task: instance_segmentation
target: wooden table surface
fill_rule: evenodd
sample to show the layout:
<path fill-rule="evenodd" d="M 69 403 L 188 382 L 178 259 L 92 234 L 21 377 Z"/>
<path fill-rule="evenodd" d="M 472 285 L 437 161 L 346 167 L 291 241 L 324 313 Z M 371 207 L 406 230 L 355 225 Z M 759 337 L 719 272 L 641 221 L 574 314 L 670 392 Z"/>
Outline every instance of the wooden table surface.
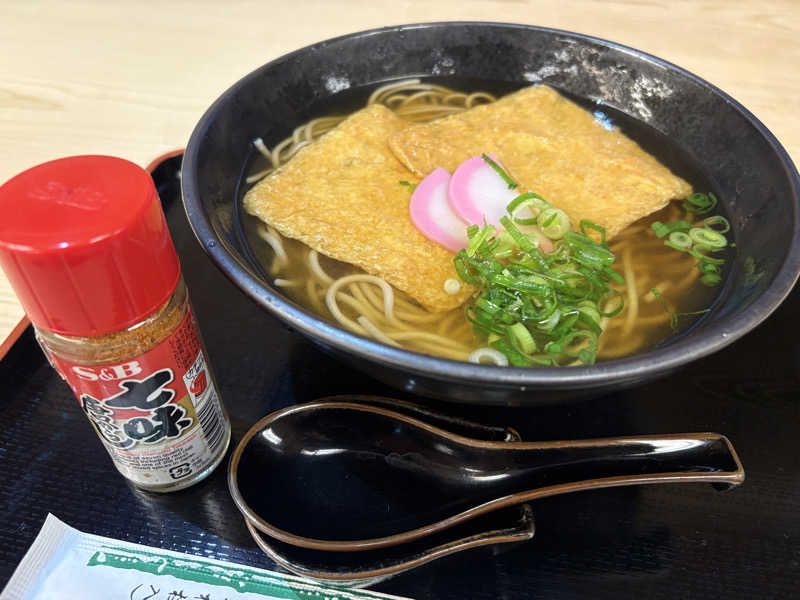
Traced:
<path fill-rule="evenodd" d="M 446 20 L 489 20 L 542 25 L 594 35 L 638 48 L 677 64 L 722 88 L 750 109 L 778 137 L 795 161 L 800 164 L 800 69 L 800 2 L 793 0 L 764 0 L 755 3 L 736 0 L 432 0 L 294 0 L 290 2 L 216 2 L 192 1 L 160 2 L 72 2 L 9 0 L 0 3 L 0 183 L 34 164 L 66 155 L 89 153 L 117 154 L 144 165 L 161 153 L 184 146 L 196 121 L 215 98 L 240 77 L 276 56 L 316 41 L 365 28 L 404 23 Z M 22 317 L 22 308 L 0 272 L 0 344 Z"/>

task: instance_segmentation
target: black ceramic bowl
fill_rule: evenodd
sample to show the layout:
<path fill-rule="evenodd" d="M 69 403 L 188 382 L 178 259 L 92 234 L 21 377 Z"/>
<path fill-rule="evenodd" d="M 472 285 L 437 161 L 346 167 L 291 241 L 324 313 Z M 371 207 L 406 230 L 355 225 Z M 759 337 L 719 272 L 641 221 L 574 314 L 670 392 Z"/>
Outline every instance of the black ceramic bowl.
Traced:
<path fill-rule="evenodd" d="M 202 117 L 190 139 L 183 162 L 182 189 L 187 215 L 198 239 L 211 258 L 242 291 L 289 326 L 350 363 L 391 384 L 417 393 L 473 403 L 529 405 L 624 387 L 655 378 L 730 344 L 762 322 L 790 292 L 800 270 L 800 179 L 790 159 L 775 137 L 746 109 L 722 91 L 682 69 L 645 53 L 592 37 L 543 28 L 507 24 L 454 22 L 399 26 L 352 34 L 309 46 L 271 62 L 243 78 L 222 95 Z M 674 169 L 698 172 L 721 199 L 738 243 L 729 276 L 714 309 L 686 334 L 645 354 L 592 366 L 565 368 L 503 368 L 452 361 L 398 349 L 354 335 L 314 315 L 289 300 L 255 273 L 232 227 L 233 203 L 255 137 L 262 137 L 268 145 L 284 138 L 344 89 L 369 88 L 394 79 L 433 76 L 497 88 L 544 82 L 576 98 L 599 102 L 633 119 L 649 134 L 639 141 L 647 148 L 653 140 L 666 139 L 673 151 L 658 154 Z"/>

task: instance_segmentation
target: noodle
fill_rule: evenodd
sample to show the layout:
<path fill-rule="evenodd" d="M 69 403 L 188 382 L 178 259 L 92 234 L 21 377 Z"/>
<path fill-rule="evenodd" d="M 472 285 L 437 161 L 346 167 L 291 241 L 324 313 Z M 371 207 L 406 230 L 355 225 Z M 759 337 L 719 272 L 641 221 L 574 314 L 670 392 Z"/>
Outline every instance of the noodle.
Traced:
<path fill-rule="evenodd" d="M 299 280 L 289 280 L 280 278 L 276 278 L 273 282 L 275 286 L 280 287 L 294 287 L 298 286 L 303 285 L 303 281 Z"/>
<path fill-rule="evenodd" d="M 258 229 L 259 236 L 271 246 L 276 258 L 273 260 L 272 271 L 277 270 L 281 267 L 287 265 L 289 261 L 288 256 L 283 246 L 280 236 L 273 230 L 269 230 L 261 224 Z"/>
<path fill-rule="evenodd" d="M 337 291 L 343 286 L 351 283 L 363 281 L 369 282 L 378 286 L 383 293 L 384 303 L 384 312 L 388 321 L 394 321 L 393 309 L 394 299 L 394 292 L 392 287 L 384 280 L 372 275 L 364 274 L 355 274 L 340 278 L 333 282 L 328 288 L 326 294 L 326 302 L 330 308 L 336 304 L 335 296 Z M 334 312 L 332 308 L 331 312 Z"/>
<path fill-rule="evenodd" d="M 317 312 L 323 313 L 324 309 L 323 305 L 320 299 L 320 294 L 318 284 L 314 279 L 308 279 L 307 282 L 306 289 L 308 297 L 314 308 Z"/>
<path fill-rule="evenodd" d="M 366 317 L 362 315 L 358 317 L 357 322 L 370 334 L 379 341 L 396 347 L 400 347 L 400 345 L 384 333 L 378 328 Z"/>
<path fill-rule="evenodd" d="M 630 333 L 635 325 L 638 314 L 638 293 L 636 287 L 636 280 L 633 268 L 631 262 L 631 249 L 630 245 L 626 245 L 623 251 L 622 256 L 624 268 L 624 277 L 626 284 L 627 297 L 628 299 L 625 323 L 623 327 L 623 334 L 626 335 Z"/>
<path fill-rule="evenodd" d="M 266 146 L 261 138 L 256 138 L 253 142 L 254 146 L 258 149 L 261 154 L 270 160 L 270 162 L 274 165 L 272 161 L 272 155 L 270 151 Z"/>
<path fill-rule="evenodd" d="M 430 312 L 379 278 L 359 272 L 348 265 L 340 277 L 333 272 L 343 271 L 341 265 L 332 263 L 331 272 L 322 268 L 318 253 L 293 240 L 284 239 L 278 232 L 260 224 L 256 233 L 272 248 L 274 256 L 269 272 L 276 286 L 298 294 L 320 314 L 327 314 L 347 329 L 390 345 L 461 360 L 507 364 L 506 356 L 490 348 L 479 346 L 462 308 L 439 314 Z M 685 293 L 698 279 L 699 273 L 689 255 L 679 255 L 663 246 L 663 242 L 650 233 L 650 224 L 656 217 L 668 221 L 678 218 L 679 208 L 673 203 L 656 215 L 630 226 L 616 237 L 610 250 L 621 258 L 625 284 L 617 288 L 626 301 L 618 318 L 603 317 L 599 323 L 604 333 L 598 339 L 599 359 L 612 359 L 640 351 L 659 337 L 668 335 L 670 317 L 650 290 L 654 287 L 661 293 L 667 291 L 673 296 Z M 467 94 L 415 79 L 388 83 L 371 92 L 367 104 L 380 103 L 390 108 L 400 117 L 413 122 L 423 122 L 464 111 L 476 105 L 495 101 L 495 96 L 481 91 Z M 277 171 L 300 150 L 338 125 L 346 116 L 331 116 L 314 119 L 294 129 L 291 135 L 269 150 L 259 137 L 252 143 L 268 163 L 267 167 L 245 179 L 250 184 Z M 288 279 L 280 276 L 293 265 L 305 265 L 305 273 L 292 273 Z M 646 336 L 641 327 L 650 327 Z"/>
<path fill-rule="evenodd" d="M 359 304 L 359 312 L 378 323 L 383 322 L 386 318 L 382 310 L 382 302 L 374 302 L 375 296 L 365 294 L 365 290 L 368 289 L 368 284 L 355 284 L 349 287 L 351 297 L 355 299 Z"/>
<path fill-rule="evenodd" d="M 322 268 L 319 263 L 319 254 L 313 249 L 308 252 L 308 262 L 312 273 L 326 285 L 330 285 L 334 281 Z"/>

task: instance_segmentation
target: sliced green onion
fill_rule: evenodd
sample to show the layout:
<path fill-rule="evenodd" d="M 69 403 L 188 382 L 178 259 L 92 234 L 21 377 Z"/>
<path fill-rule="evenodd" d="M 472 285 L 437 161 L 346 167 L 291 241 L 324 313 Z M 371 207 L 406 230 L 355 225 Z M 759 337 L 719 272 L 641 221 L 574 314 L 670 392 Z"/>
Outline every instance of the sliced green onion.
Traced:
<path fill-rule="evenodd" d="M 666 224 L 656 221 L 650 227 L 659 238 L 670 236 L 663 244 L 678 251 L 687 252 L 698 260 L 697 266 L 702 274 L 700 281 L 706 286 L 718 285 L 722 280 L 720 272 L 725 260 L 711 257 L 707 253 L 720 252 L 729 246 L 735 248 L 735 243 L 729 243 L 724 234 L 730 231 L 730 224 L 727 219 L 719 215 L 713 215 L 702 220 L 702 226 L 692 226 L 686 219 Z M 714 209 L 718 203 L 716 196 L 711 191 L 707 194 L 695 193 L 686 198 L 682 206 L 687 213 L 698 215 L 706 214 Z"/>
<path fill-rule="evenodd" d="M 668 240 L 664 241 L 664 245 L 673 249 L 683 252 L 687 252 L 689 250 L 684 246 L 680 246 L 675 244 Z"/>
<path fill-rule="evenodd" d="M 716 259 L 700 252 L 695 248 L 688 250 L 688 253 L 696 258 L 701 261 L 705 261 L 710 263 L 715 264 L 721 265 L 725 263 L 724 259 Z"/>
<path fill-rule="evenodd" d="M 485 297 L 481 297 L 476 301 L 475 306 L 490 315 L 494 315 L 498 313 L 504 309 L 501 306 L 492 302 Z"/>
<path fill-rule="evenodd" d="M 538 249 L 538 241 L 522 233 L 511 221 L 507 216 L 500 217 L 500 222 L 521 250 L 532 256 Z"/>
<path fill-rule="evenodd" d="M 536 224 L 536 217 L 528 218 L 519 218 L 514 216 L 515 212 L 525 207 L 529 207 L 535 211 L 539 212 L 552 206 L 552 205 L 537 194 L 530 191 L 519 195 L 515 198 L 507 205 L 506 210 L 512 217 L 515 223 L 525 225 L 531 225 Z"/>
<path fill-rule="evenodd" d="M 678 249 L 687 250 L 691 248 L 693 244 L 691 237 L 685 233 L 680 231 L 674 231 L 669 234 L 668 239 L 672 246 L 670 247 L 677 247 Z"/>
<path fill-rule="evenodd" d="M 615 271 L 609 266 L 607 266 L 602 269 L 602 273 L 611 280 L 616 282 L 620 284 L 624 284 L 624 278 Z"/>
<path fill-rule="evenodd" d="M 498 339 L 490 343 L 490 347 L 499 351 L 506 356 L 506 357 L 513 366 L 526 367 L 531 365 L 532 361 L 523 354 L 512 347 L 509 343 L 502 339 Z"/>
<path fill-rule="evenodd" d="M 560 311 L 557 309 L 552 312 L 552 314 L 546 319 L 544 319 L 537 323 L 537 327 L 542 330 L 546 331 L 550 331 L 554 329 L 558 323 L 561 315 Z"/>
<path fill-rule="evenodd" d="M 516 247 L 514 240 L 509 233 L 505 231 L 501 231 L 494 240 L 498 243 L 497 244 L 494 250 L 494 257 L 497 259 L 502 259 L 511 257 Z"/>
<path fill-rule="evenodd" d="M 714 215 L 703 220 L 704 226 L 717 232 L 717 233 L 724 234 L 730 231 L 730 225 L 729 221 L 725 218 L 719 215 Z"/>
<path fill-rule="evenodd" d="M 580 317 L 580 313 L 578 311 L 574 311 L 568 314 L 562 313 L 562 318 L 556 327 L 551 331 L 551 335 L 559 338 L 572 331 L 573 327 Z"/>
<path fill-rule="evenodd" d="M 517 196 L 506 206 L 506 210 L 508 213 L 513 215 L 514 211 L 525 206 L 535 207 L 534 199 L 538 199 L 544 202 L 544 198 L 530 191 L 521 194 Z"/>
<path fill-rule="evenodd" d="M 496 230 L 493 226 L 489 225 L 485 226 L 473 235 L 469 237 L 467 252 L 468 257 L 476 254 L 481 245 L 494 237 Z"/>
<path fill-rule="evenodd" d="M 662 238 L 675 231 L 688 232 L 692 225 L 687 221 L 681 220 L 674 222 L 665 224 L 659 221 L 657 221 L 651 224 L 651 228 L 658 238 Z"/>
<path fill-rule="evenodd" d="M 608 312 L 600 311 L 601 316 L 611 318 L 619 314 L 623 309 L 625 305 L 625 298 L 622 293 L 617 290 L 612 290 L 614 296 L 618 298 L 618 304 L 615 308 Z"/>
<path fill-rule="evenodd" d="M 708 194 L 698 193 L 694 193 L 687 197 L 682 205 L 685 211 L 694 214 L 704 214 L 713 210 L 717 204 L 717 198 L 713 193 L 709 192 Z"/>
<path fill-rule="evenodd" d="M 712 229 L 705 227 L 695 227 L 689 230 L 689 236 L 694 243 L 709 247 L 711 249 L 720 249 L 727 246 L 727 241 L 724 235 Z"/>
<path fill-rule="evenodd" d="M 588 236 L 586 229 L 591 229 L 596 231 L 600 233 L 601 237 L 601 246 L 607 248 L 606 237 L 606 229 L 603 227 L 589 220 L 584 220 L 580 221 L 579 225 L 582 233 Z"/>
<path fill-rule="evenodd" d="M 479 283 L 478 281 L 470 272 L 465 259 L 467 258 L 466 251 L 461 249 L 454 258 L 454 265 L 456 272 L 460 279 L 466 283 L 471 284 Z"/>
<path fill-rule="evenodd" d="M 509 204 L 506 209 L 509 213 L 513 214 L 516 209 L 520 208 L 524 205 L 530 206 L 539 211 L 543 210 L 552 206 L 552 204 L 547 201 L 541 196 L 531 191 L 528 191 L 514 198 Z"/>
<path fill-rule="evenodd" d="M 606 266 L 610 266 L 615 260 L 614 254 L 607 249 L 595 243 L 584 233 L 579 234 L 574 232 L 569 232 L 564 236 L 564 241 L 573 251 L 573 257 L 576 262 L 587 266 L 593 268 L 601 269 Z"/>
<path fill-rule="evenodd" d="M 563 349 L 560 343 L 556 341 L 553 341 L 546 344 L 544 348 L 545 351 L 555 358 L 557 358 L 559 354 L 563 354 Z"/>
<path fill-rule="evenodd" d="M 537 221 L 544 235 L 553 240 L 558 240 L 563 238 L 571 229 L 571 223 L 569 218 L 564 211 L 556 208 L 547 208 L 540 213 Z"/>
<path fill-rule="evenodd" d="M 596 359 L 596 352 L 593 352 L 587 349 L 581 349 L 578 354 L 578 358 L 583 364 L 587 365 L 591 365 L 595 363 Z"/>
<path fill-rule="evenodd" d="M 519 225 L 536 225 L 536 217 L 523 218 L 525 217 L 512 217 L 514 222 Z"/>
<path fill-rule="evenodd" d="M 517 188 L 517 184 L 506 172 L 503 168 L 487 155 L 484 152 L 481 156 L 484 161 L 505 181 L 509 189 L 513 189 Z"/>
<path fill-rule="evenodd" d="M 478 289 L 474 302 L 464 310 L 477 336 L 486 338 L 488 346 L 502 353 L 514 366 L 553 365 L 572 363 L 575 358 L 587 365 L 596 361 L 598 335 L 602 334 L 601 319 L 618 314 L 624 308 L 624 297 L 620 291 L 610 286 L 614 282 L 623 282 L 623 278 L 612 269 L 616 257 L 608 248 L 592 240 L 587 234 L 589 228 L 599 232 L 601 240 L 605 241 L 604 229 L 589 221 L 583 222 L 583 232 L 568 231 L 555 243 L 553 252 L 545 254 L 539 249 L 537 240 L 521 231 L 514 223 L 513 213 L 526 205 L 538 211 L 539 227 L 555 226 L 562 213 L 537 196 L 522 194 L 508 205 L 509 214 L 502 217 L 500 221 L 505 230 L 500 232 L 485 223 L 483 227 L 471 226 L 468 231 L 469 245 L 455 255 L 454 264 L 458 276 Z M 604 313 L 598 307 L 609 307 Z"/>
<path fill-rule="evenodd" d="M 595 303 L 591 301 L 584 300 L 578 303 L 578 309 L 581 313 L 597 322 L 601 320 L 600 314 Z"/>
<path fill-rule="evenodd" d="M 575 330 L 565 335 L 560 342 L 562 348 L 565 348 L 565 352 L 570 356 L 577 357 L 577 353 L 570 352 L 569 347 L 574 344 L 576 339 L 585 338 L 589 344 L 589 350 L 593 355 L 596 354 L 597 348 L 597 336 L 594 332 L 587 330 Z"/>
<path fill-rule="evenodd" d="M 536 351 L 536 344 L 531 334 L 523 323 L 518 322 L 508 328 L 508 334 L 513 343 L 519 350 L 525 354 L 530 354 Z"/>
<path fill-rule="evenodd" d="M 416 188 L 418 184 L 411 183 L 407 181 L 401 179 L 398 183 L 401 185 L 409 187 L 411 192 L 413 192 Z"/>
<path fill-rule="evenodd" d="M 601 334 L 603 330 L 599 324 L 600 318 L 599 313 L 595 308 L 590 312 L 587 308 L 579 309 L 580 314 L 579 321 L 585 325 L 597 335 Z"/>
<path fill-rule="evenodd" d="M 670 316 L 670 327 L 675 331 L 677 331 L 678 322 L 678 318 L 682 316 L 692 316 L 704 314 L 710 311 L 710 309 L 706 309 L 698 311 L 679 313 L 677 313 L 670 309 L 666 302 L 660 293 L 656 288 L 651 288 L 651 292 L 659 301 Z"/>
<path fill-rule="evenodd" d="M 505 335 L 505 327 L 495 323 L 487 314 L 471 306 L 470 305 L 465 312 L 466 317 L 473 325 L 473 327 L 476 331 L 487 335 L 491 333 L 499 335 Z"/>
<path fill-rule="evenodd" d="M 651 288 L 651 292 L 659 301 L 669 315 L 670 321 L 670 326 L 673 330 L 677 330 L 677 314 L 671 310 L 662 296 L 659 291 L 655 288 Z"/>

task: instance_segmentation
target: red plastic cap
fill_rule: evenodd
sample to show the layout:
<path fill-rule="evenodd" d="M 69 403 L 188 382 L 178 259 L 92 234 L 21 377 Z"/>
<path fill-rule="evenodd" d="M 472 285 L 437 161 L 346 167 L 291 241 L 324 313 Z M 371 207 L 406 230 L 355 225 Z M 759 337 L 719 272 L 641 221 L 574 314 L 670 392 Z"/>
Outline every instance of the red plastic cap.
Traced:
<path fill-rule="evenodd" d="M 108 156 L 76 156 L 48 162 L 21 173 L 0 187 L 0 263 L 31 321 L 38 327 L 64 335 L 90 337 L 124 329 L 142 320 L 169 299 L 179 280 L 180 268 L 153 181 L 147 172 L 130 161 Z"/>

